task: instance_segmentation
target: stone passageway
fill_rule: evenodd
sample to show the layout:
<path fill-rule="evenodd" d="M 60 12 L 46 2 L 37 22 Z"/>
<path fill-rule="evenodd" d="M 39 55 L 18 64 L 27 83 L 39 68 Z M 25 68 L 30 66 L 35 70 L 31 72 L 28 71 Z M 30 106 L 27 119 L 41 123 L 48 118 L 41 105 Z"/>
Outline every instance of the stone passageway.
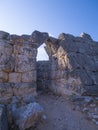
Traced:
<path fill-rule="evenodd" d="M 72 96 L 70 95 L 90 96 L 96 99 L 96 104 L 92 104 L 90 105 L 96 107 L 95 112 L 96 110 L 96 115 L 92 115 L 97 117 L 96 124 L 98 124 L 98 112 L 97 108 L 98 100 L 98 42 L 94 41 L 91 36 L 83 32 L 80 37 L 76 37 L 70 34 L 66 34 L 64 33 L 60 34 L 58 38 L 53 38 L 47 33 L 43 32 L 35 31 L 30 35 L 20 35 L 22 36 L 11 34 L 0 30 L 0 104 L 3 104 L 3 108 L 1 105 L 0 108 L 1 112 L 0 119 L 1 124 L 0 127 L 4 127 L 3 120 L 3 115 L 5 108 L 8 116 L 5 117 L 8 122 L 10 127 L 14 126 L 18 126 L 20 130 L 25 130 L 30 128 L 34 126 L 35 122 L 38 122 L 39 118 L 43 112 L 42 107 L 34 100 L 37 94 L 37 90 L 47 90 L 47 88 L 57 95 L 66 96 L 64 95 Z M 43 94 L 38 96 L 38 101 L 44 108 L 45 112 L 47 116 L 46 123 L 43 125 L 39 125 L 35 130 L 98 130 L 98 126 L 96 126 L 89 121 L 88 122 L 82 114 L 74 110 L 72 105 L 67 100 L 60 97 L 55 96 L 46 94 L 47 95 Z M 49 57 L 49 61 L 41 62 L 36 63 L 37 53 L 37 49 L 45 42 L 45 49 Z M 8 130 L 8 124 L 7 127 L 3 130 Z M 34 111 L 36 107 L 38 111 Z"/>
<path fill-rule="evenodd" d="M 46 93 L 39 95 L 37 101 L 41 103 L 43 105 L 45 112 L 47 118 L 46 119 L 45 123 L 40 123 L 37 128 L 34 129 L 37 130 L 98 130 L 98 126 L 97 126 L 90 121 L 86 119 L 85 115 L 79 112 L 80 111 L 75 111 L 74 108 L 73 104 L 70 103 L 69 100 L 66 99 L 62 97 L 56 96 L 50 93 L 51 94 L 44 94 Z"/>

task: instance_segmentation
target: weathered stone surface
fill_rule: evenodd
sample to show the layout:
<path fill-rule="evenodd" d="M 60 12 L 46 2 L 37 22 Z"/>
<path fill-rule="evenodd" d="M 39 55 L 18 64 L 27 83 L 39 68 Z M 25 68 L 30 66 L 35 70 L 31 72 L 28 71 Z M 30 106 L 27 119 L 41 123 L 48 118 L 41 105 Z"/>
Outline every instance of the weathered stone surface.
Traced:
<path fill-rule="evenodd" d="M 58 92 L 61 93 L 69 94 L 92 95 L 97 95 L 98 87 L 97 88 L 98 80 L 98 75 L 97 70 L 98 62 L 97 57 L 98 59 L 98 54 L 96 48 L 98 49 L 98 44 L 95 43 L 90 36 L 90 35 L 84 33 L 80 36 L 82 37 L 75 37 L 69 34 L 67 34 L 63 33 L 59 35 L 58 39 L 52 40 L 50 36 L 45 43 L 46 43 L 46 46 L 47 52 L 49 55 L 51 62 L 51 76 L 50 76 L 52 80 L 51 83 L 53 84 L 49 87 L 52 89 L 53 87 L 53 92 L 54 90 L 56 94 Z M 68 93 L 67 92 L 68 90 Z"/>
<path fill-rule="evenodd" d="M 30 94 L 23 97 L 23 102 L 27 104 L 29 103 L 33 103 L 35 100 L 34 96 L 31 94 L 33 93 Z"/>
<path fill-rule="evenodd" d="M 58 39 L 63 40 L 67 39 L 68 40 L 72 40 L 76 37 L 72 36 L 74 35 L 62 33 L 58 36 Z"/>
<path fill-rule="evenodd" d="M 8 39 L 9 33 L 2 31 L 0 31 L 0 39 Z"/>
<path fill-rule="evenodd" d="M 37 103 L 33 102 L 35 103 L 31 103 L 27 105 L 16 109 L 17 110 L 12 111 L 12 113 L 15 123 L 19 128 L 20 130 L 24 130 L 31 127 L 35 125 L 35 123 L 39 121 L 41 117 L 43 112 L 43 108 Z"/>
<path fill-rule="evenodd" d="M 12 83 L 16 83 L 21 82 L 21 73 L 10 73 L 9 76 L 9 82 Z"/>
<path fill-rule="evenodd" d="M 8 83 L 0 83 L 0 97 L 1 99 L 4 98 L 8 98 L 6 97 L 11 98 L 13 95 L 12 84 Z"/>
<path fill-rule="evenodd" d="M 92 39 L 90 35 L 85 33 L 81 33 L 81 35 L 80 36 L 88 40 L 91 40 L 92 42 Z"/>
<path fill-rule="evenodd" d="M 8 73 L 6 73 L 2 71 L 0 73 L 0 82 L 8 82 Z"/>
<path fill-rule="evenodd" d="M 37 53 L 37 50 L 32 46 L 33 45 L 28 42 L 24 42 L 21 44 L 15 44 L 14 47 L 14 54 L 19 55 L 26 55 L 28 57 L 32 57 L 30 56 L 35 57 L 36 57 Z"/>
<path fill-rule="evenodd" d="M 12 54 L 12 45 L 11 47 L 10 42 L 2 39 L 0 39 L 0 56 L 4 55 L 8 56 Z"/>
<path fill-rule="evenodd" d="M 93 100 L 93 98 L 89 96 L 81 96 L 73 95 L 72 97 L 72 101 L 75 101 L 73 102 L 78 101 L 84 101 L 88 103 L 92 102 Z"/>
<path fill-rule="evenodd" d="M 31 72 L 22 73 L 22 82 L 36 82 L 36 71 L 29 71 Z"/>
<path fill-rule="evenodd" d="M 36 83 L 32 83 L 34 82 L 30 83 L 0 83 L 0 103 L 8 105 L 6 104 L 8 104 L 12 102 L 13 98 L 13 97 L 17 97 L 17 98 L 20 103 L 20 99 L 21 101 L 22 102 L 26 102 L 24 101 L 28 98 L 29 101 L 30 97 L 34 98 L 31 100 L 33 100 L 36 95 Z"/>
<path fill-rule="evenodd" d="M 38 31 L 34 31 L 31 35 L 20 35 L 22 36 L 15 35 L 11 35 L 8 33 L 1 31 L 0 32 L 0 103 L 3 103 L 7 105 L 11 103 L 11 104 L 15 103 L 19 105 L 17 106 L 22 106 L 27 104 L 31 102 L 33 102 L 33 98 L 36 94 L 36 84 L 38 89 L 44 89 L 49 88 L 54 92 L 57 94 L 65 96 L 66 95 L 79 95 L 86 96 L 84 95 L 94 96 L 98 96 L 98 42 L 93 41 L 93 40 L 89 34 L 83 33 L 80 37 L 76 37 L 70 34 L 66 34 L 64 33 L 60 34 L 58 38 L 49 37 L 47 33 L 43 33 Z M 40 62 L 36 63 L 37 49 L 43 43 L 47 44 L 46 45 L 45 49 L 48 55 L 49 55 L 49 60 L 51 61 L 44 62 Z M 85 111 L 89 108 L 85 107 L 84 107 L 83 111 Z M 18 103 L 16 103 L 16 98 L 17 100 Z M 95 107 L 93 104 L 91 105 Z"/>
<path fill-rule="evenodd" d="M 45 40 L 49 37 L 48 33 L 43 33 L 45 32 L 42 33 L 38 31 L 35 30 L 31 35 L 31 39 L 33 43 L 35 43 L 37 47 L 38 47 L 45 42 Z"/>
<path fill-rule="evenodd" d="M 5 106 L 0 104 L 0 130 L 8 130 L 8 123 L 7 119 L 6 110 Z"/>
<path fill-rule="evenodd" d="M 14 96 L 18 96 L 23 97 L 27 95 L 31 95 L 30 94 L 34 96 L 36 96 L 36 83 L 32 82 L 30 83 L 17 83 L 13 84 L 13 92 Z"/>
<path fill-rule="evenodd" d="M 51 70 L 51 65 L 50 61 L 38 61 L 37 64 L 37 89 L 40 90 L 47 90 L 51 84 L 50 78 L 51 72 L 50 68 Z"/>
<path fill-rule="evenodd" d="M 30 71 L 35 70 L 36 66 L 35 61 L 35 59 L 26 57 L 25 55 L 18 55 L 17 57 L 16 55 L 16 59 L 15 63 L 16 61 L 15 68 L 15 72 L 26 72 Z"/>
<path fill-rule="evenodd" d="M 2 70 L 5 72 L 13 72 L 15 67 L 15 58 L 13 56 L 9 56 L 6 60 L 4 68 Z"/>
<path fill-rule="evenodd" d="M 14 67 L 14 59 L 12 55 L 12 47 L 9 43 L 9 41 L 7 41 L 0 39 L 0 71 L 3 71 L 8 72 L 13 71 Z"/>

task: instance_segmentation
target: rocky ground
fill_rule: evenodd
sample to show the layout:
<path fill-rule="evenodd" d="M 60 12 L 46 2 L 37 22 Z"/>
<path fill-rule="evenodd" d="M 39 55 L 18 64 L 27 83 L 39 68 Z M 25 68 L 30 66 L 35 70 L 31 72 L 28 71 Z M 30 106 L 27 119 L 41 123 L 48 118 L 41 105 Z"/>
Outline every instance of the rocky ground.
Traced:
<path fill-rule="evenodd" d="M 67 98 L 60 97 L 52 94 L 53 93 L 44 94 L 46 93 L 42 93 L 37 97 L 37 101 L 41 103 L 43 106 L 45 111 L 45 115 L 47 115 L 43 117 L 45 120 L 45 122 L 41 122 L 35 129 L 36 130 L 98 130 L 98 126 L 93 123 L 92 121 L 87 118 L 87 115 L 82 113 L 75 108 L 76 104 L 75 104 L 72 102 Z"/>

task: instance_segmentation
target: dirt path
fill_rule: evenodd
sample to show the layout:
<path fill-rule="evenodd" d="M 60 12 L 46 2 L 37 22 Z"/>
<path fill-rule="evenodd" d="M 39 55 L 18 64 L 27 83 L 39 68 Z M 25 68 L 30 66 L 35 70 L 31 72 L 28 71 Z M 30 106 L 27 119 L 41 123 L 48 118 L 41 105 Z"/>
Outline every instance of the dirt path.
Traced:
<path fill-rule="evenodd" d="M 58 97 L 51 94 L 42 94 L 38 96 L 38 99 L 37 99 L 40 104 L 42 104 L 45 110 L 45 113 L 47 117 L 46 122 L 43 124 L 39 124 L 39 126 L 35 129 L 38 130 L 98 130 L 98 126 L 97 126 L 90 121 L 85 118 L 85 115 L 77 111 L 74 111 L 73 109 L 73 105 L 67 100 L 61 97 Z"/>

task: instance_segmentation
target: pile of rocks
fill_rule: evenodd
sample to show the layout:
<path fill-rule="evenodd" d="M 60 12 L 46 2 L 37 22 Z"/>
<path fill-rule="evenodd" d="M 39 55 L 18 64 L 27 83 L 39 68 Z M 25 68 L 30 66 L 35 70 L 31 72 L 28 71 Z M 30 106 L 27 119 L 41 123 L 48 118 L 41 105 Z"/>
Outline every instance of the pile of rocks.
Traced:
<path fill-rule="evenodd" d="M 71 97 L 71 101 L 74 102 L 74 106 L 73 110 L 77 110 L 82 112 L 86 114 L 87 118 L 88 119 L 89 119 L 95 123 L 97 126 L 98 124 L 98 97 L 84 96 L 77 96 L 75 95 Z"/>

